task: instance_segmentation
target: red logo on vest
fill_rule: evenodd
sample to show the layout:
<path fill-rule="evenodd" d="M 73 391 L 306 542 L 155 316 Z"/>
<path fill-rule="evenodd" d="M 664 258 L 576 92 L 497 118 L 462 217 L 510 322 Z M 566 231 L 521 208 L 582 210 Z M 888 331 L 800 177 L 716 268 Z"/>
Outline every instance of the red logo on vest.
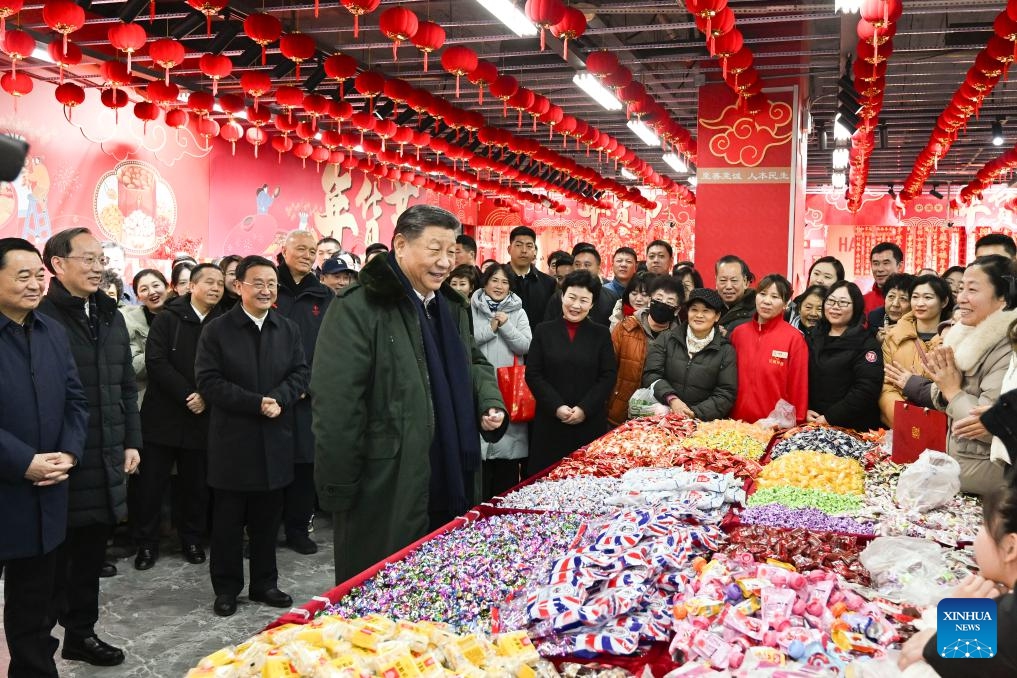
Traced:
<path fill-rule="evenodd" d="M 316 303 L 312 308 L 312 314 L 316 317 L 320 316 L 320 308 Z"/>
<path fill-rule="evenodd" d="M 865 355 L 865 360 L 870 363 L 873 363 L 877 361 L 877 354 L 873 351 L 868 351 Z"/>

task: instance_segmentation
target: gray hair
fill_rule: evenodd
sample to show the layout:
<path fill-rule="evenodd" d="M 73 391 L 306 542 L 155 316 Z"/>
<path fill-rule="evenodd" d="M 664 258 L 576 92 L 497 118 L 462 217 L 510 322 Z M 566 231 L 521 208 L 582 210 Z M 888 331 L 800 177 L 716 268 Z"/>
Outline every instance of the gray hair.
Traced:
<path fill-rule="evenodd" d="M 56 272 L 52 264 L 52 258 L 55 257 L 65 258 L 71 255 L 72 249 L 71 241 L 77 236 L 85 234 L 91 235 L 91 231 L 87 228 L 81 227 L 76 227 L 59 232 L 48 239 L 44 247 L 43 254 L 43 262 L 47 269 L 55 276 Z"/>
<path fill-rule="evenodd" d="M 427 227 L 438 227 L 459 232 L 462 226 L 459 220 L 451 213 L 444 209 L 429 205 L 415 205 L 402 212 L 397 220 L 393 236 L 393 241 L 396 235 L 403 235 L 406 239 L 411 241 L 419 238 Z"/>

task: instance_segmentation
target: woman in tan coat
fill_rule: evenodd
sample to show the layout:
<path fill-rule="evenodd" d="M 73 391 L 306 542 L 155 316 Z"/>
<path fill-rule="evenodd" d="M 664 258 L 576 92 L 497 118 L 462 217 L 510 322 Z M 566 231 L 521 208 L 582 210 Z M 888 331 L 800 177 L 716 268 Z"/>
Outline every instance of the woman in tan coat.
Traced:
<path fill-rule="evenodd" d="M 882 422 L 889 427 L 893 427 L 895 402 L 915 399 L 917 395 L 932 380 L 922 358 L 941 344 L 943 340 L 937 332 L 938 323 L 951 317 L 954 303 L 951 290 L 947 282 L 937 276 L 925 275 L 915 279 L 910 288 L 911 311 L 907 313 L 894 325 L 888 329 L 882 348 L 885 368 L 885 377 L 879 401 Z M 919 405 L 931 406 L 931 404 L 918 401 Z"/>

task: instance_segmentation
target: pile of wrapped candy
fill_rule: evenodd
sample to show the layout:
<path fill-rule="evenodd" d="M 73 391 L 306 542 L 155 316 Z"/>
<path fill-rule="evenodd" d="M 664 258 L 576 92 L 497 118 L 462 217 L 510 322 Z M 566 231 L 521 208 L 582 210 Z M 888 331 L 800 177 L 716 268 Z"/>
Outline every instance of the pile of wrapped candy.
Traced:
<path fill-rule="evenodd" d="M 851 459 L 865 463 L 867 456 L 875 451 L 878 446 L 866 440 L 861 436 L 843 429 L 828 426 L 806 425 L 785 431 L 771 448 L 771 459 L 777 459 L 786 454 L 798 450 L 813 450 Z"/>
<path fill-rule="evenodd" d="M 695 433 L 685 439 L 684 444 L 689 447 L 695 447 L 721 450 L 756 461 L 763 457 L 772 436 L 772 429 L 734 420 L 716 420 L 700 423 Z"/>
<path fill-rule="evenodd" d="M 671 643 L 672 654 L 689 662 L 692 668 L 703 666 L 719 670 L 735 670 L 737 675 L 755 676 L 770 675 L 773 669 L 789 670 L 797 666 L 823 667 L 831 671 L 828 675 L 843 675 L 843 666 L 858 656 L 882 657 L 886 646 L 898 638 L 897 630 L 881 608 L 844 587 L 833 572 L 822 570 L 798 571 L 790 565 L 776 561 L 759 562 L 747 554 L 731 557 L 719 554 L 710 561 L 699 559 L 694 564 L 697 573 L 678 595 L 674 607 L 674 637 Z"/>
<path fill-rule="evenodd" d="M 622 480 L 618 478 L 589 476 L 577 476 L 556 480 L 541 480 L 513 491 L 496 502 L 500 508 L 508 508 L 563 512 L 571 512 L 587 515 L 603 514 L 617 509 L 610 501 L 622 489 Z"/>
<path fill-rule="evenodd" d="M 869 575 L 859 561 L 859 556 L 867 543 L 864 539 L 852 535 L 801 528 L 787 529 L 758 525 L 742 524 L 729 529 L 727 544 L 723 552 L 732 555 L 748 553 L 758 561 L 773 559 L 793 565 L 799 572 L 826 568 L 846 580 L 865 585 L 869 584 Z M 844 526 L 839 532 L 854 532 L 849 526 Z"/>
<path fill-rule="evenodd" d="M 577 516 L 561 514 L 515 514 L 491 516 L 446 532 L 424 543 L 401 560 L 390 564 L 327 609 L 325 613 L 350 618 L 379 613 L 414 621 L 425 620 L 448 623 L 458 631 L 490 630 L 492 609 L 512 592 L 527 585 L 532 577 L 546 570 L 548 561 L 559 556 L 569 547 L 581 523 Z"/>
<path fill-rule="evenodd" d="M 489 637 L 483 634 L 459 635 L 447 625 L 429 622 L 395 621 L 379 614 L 363 618 L 320 617 L 305 625 L 285 625 L 266 631 L 237 647 L 225 648 L 205 658 L 187 674 L 187 678 L 284 678 L 288 677 L 327 678 L 415 676 L 422 678 L 443 678 L 448 675 L 469 676 L 517 676 L 521 678 L 557 678 L 559 674 L 550 663 L 542 660 L 525 632 L 508 633 Z"/>
<path fill-rule="evenodd" d="M 673 597 L 685 588 L 690 573 L 689 566 L 694 557 L 718 550 L 721 533 L 716 527 L 689 525 L 686 507 L 663 505 L 623 511 L 607 519 L 584 524 L 573 548 L 554 560 L 543 583 L 500 609 L 500 617 L 505 628 L 527 627 L 543 656 L 570 654 L 603 654 L 626 655 L 636 652 L 642 643 L 670 640 Z"/>

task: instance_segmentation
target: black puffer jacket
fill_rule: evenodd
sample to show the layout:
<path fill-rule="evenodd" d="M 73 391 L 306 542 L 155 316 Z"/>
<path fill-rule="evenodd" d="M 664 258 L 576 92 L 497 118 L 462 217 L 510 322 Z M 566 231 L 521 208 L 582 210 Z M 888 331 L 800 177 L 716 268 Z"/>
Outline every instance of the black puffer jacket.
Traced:
<path fill-rule="evenodd" d="M 877 429 L 881 426 L 878 402 L 884 375 L 881 347 L 875 337 L 859 324 L 849 328 L 841 336 L 829 336 L 829 323 L 822 320 L 806 338 L 809 348 L 809 409 L 823 415 L 829 424 L 861 431 Z"/>
<path fill-rule="evenodd" d="M 667 396 L 674 394 L 692 409 L 698 419 L 707 420 L 721 419 L 728 415 L 734 404 L 738 386 L 737 360 L 734 348 L 717 328 L 712 341 L 701 351 L 690 358 L 687 346 L 687 323 L 682 323 L 656 338 L 648 347 L 642 380 L 643 388 L 648 387 L 655 382 L 654 395 L 661 403 L 666 403 Z"/>
<path fill-rule="evenodd" d="M 206 450 L 208 441 L 208 411 L 196 416 L 187 408 L 186 401 L 189 395 L 197 391 L 195 376 L 195 360 L 198 342 L 204 326 L 225 311 L 221 306 L 214 307 L 202 322 L 191 305 L 191 294 L 168 301 L 161 312 L 155 316 L 150 328 L 146 346 L 146 367 L 149 377 L 148 388 L 141 410 L 142 432 L 146 443 L 195 450 Z"/>
<path fill-rule="evenodd" d="M 143 447 L 130 342 L 125 322 L 114 301 L 104 294 L 93 294 L 98 321 L 98 339 L 93 341 L 85 308 L 86 300 L 72 296 L 57 279 L 53 279 L 38 310 L 60 322 L 66 329 L 74 358 L 89 404 L 89 420 L 84 457 L 69 478 L 69 527 L 78 527 L 96 524 L 112 524 L 126 517 L 125 448 Z"/>
<path fill-rule="evenodd" d="M 313 365 L 314 350 L 324 314 L 335 295 L 332 291 L 319 281 L 313 273 L 305 276 L 299 284 L 295 282 L 281 254 L 278 259 L 279 288 L 276 309 L 280 315 L 291 320 L 299 327 L 306 361 L 309 365 Z M 294 421 L 295 463 L 314 463 L 314 439 L 312 431 L 312 415 L 311 400 L 309 396 L 297 402 L 294 407 Z"/>
<path fill-rule="evenodd" d="M 740 299 L 732 306 L 728 308 L 722 313 L 718 324 L 726 329 L 729 334 L 737 327 L 751 320 L 753 315 L 756 311 L 755 299 L 756 295 L 756 290 L 749 289 L 745 292 L 744 296 Z"/>

